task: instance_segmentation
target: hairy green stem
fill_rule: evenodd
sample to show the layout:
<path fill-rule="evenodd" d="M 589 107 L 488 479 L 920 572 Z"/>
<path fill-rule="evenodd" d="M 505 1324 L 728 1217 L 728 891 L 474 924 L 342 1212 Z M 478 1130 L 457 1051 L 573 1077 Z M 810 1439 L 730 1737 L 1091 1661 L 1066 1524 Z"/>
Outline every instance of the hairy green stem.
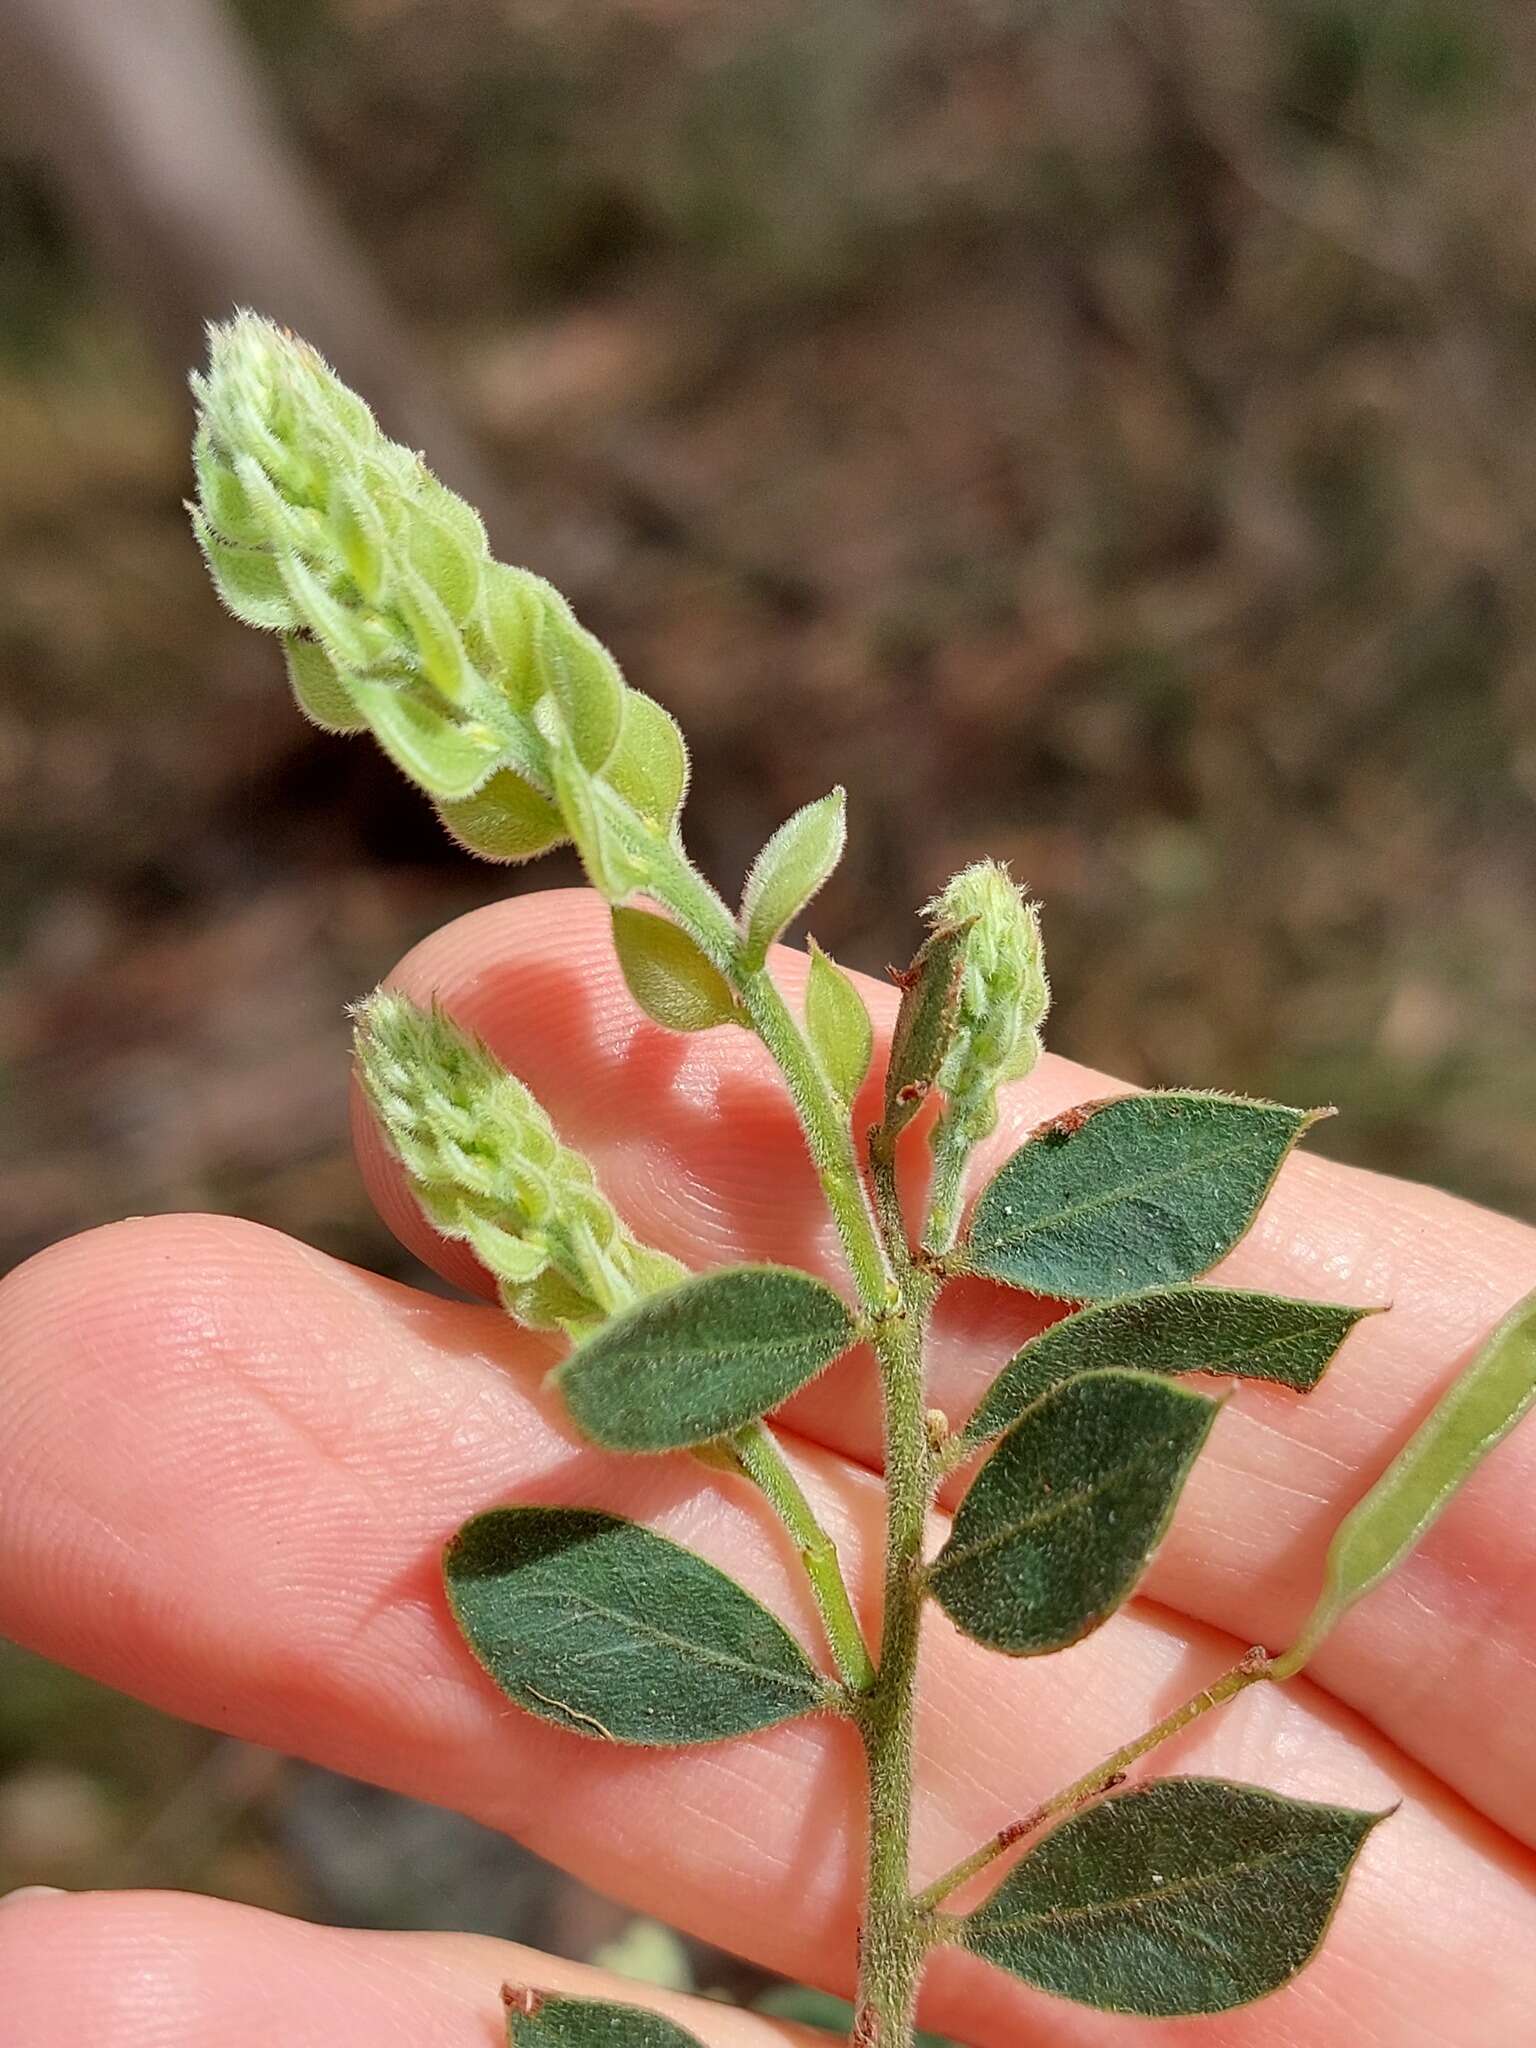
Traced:
<path fill-rule="evenodd" d="M 1055 1819 L 1078 1808 L 1112 1786 L 1138 1760 L 1204 1715 L 1255 1683 L 1273 1675 L 1267 1652 L 1255 1645 L 1221 1678 L 1177 1707 L 1143 1733 L 1044 1802 L 1022 1819 L 1009 1824 L 926 1888 L 914 1901 L 918 1913 L 930 1916 L 945 1898 L 1013 1847 Z"/>
<path fill-rule="evenodd" d="M 875 1681 L 876 1671 L 842 1573 L 836 1548 L 815 1514 L 771 1430 L 760 1422 L 740 1430 L 729 1440 L 738 1463 L 770 1502 L 794 1541 L 812 1589 L 835 1664 L 845 1684 L 856 1694 L 866 1693 Z"/>
<path fill-rule="evenodd" d="M 794 1099 L 826 1200 L 832 1211 L 862 1303 L 875 1314 L 882 1314 L 891 1306 L 893 1291 L 890 1269 L 864 1188 L 846 1111 L 836 1100 L 779 991 L 765 969 L 741 977 L 736 988 L 760 1039 L 778 1064 Z"/>
<path fill-rule="evenodd" d="M 866 2048 L 908 2048 L 913 2033 L 918 1983 L 932 1932 L 928 1918 L 915 1911 L 910 1892 L 912 1757 L 916 1670 L 924 1599 L 923 1544 L 933 1465 L 925 1417 L 923 1355 L 928 1318 L 940 1281 L 934 1270 L 913 1264 L 905 1239 L 894 1173 L 894 1147 L 882 1148 L 875 1159 L 873 1214 L 844 1107 L 837 1102 L 798 1026 L 766 969 L 745 968 L 736 927 L 724 905 L 674 842 L 646 838 L 648 889 L 675 915 L 724 974 L 789 1087 L 862 1304 L 871 1316 L 883 1390 L 887 1524 L 881 1651 L 872 1685 L 853 1677 L 855 1650 L 864 1648 L 831 1544 L 800 1544 L 840 1670 L 857 1695 L 868 1770 L 869 1845 L 855 2040 Z M 780 1473 L 765 1467 L 769 1497 L 785 1513 Z M 637 822 L 630 812 L 616 819 L 627 838 Z M 738 1441 L 737 1455 L 762 1463 L 760 1441 L 744 1455 Z"/>
<path fill-rule="evenodd" d="M 952 1249 L 958 1230 L 965 1169 L 974 1145 L 965 1134 L 953 1105 L 947 1105 L 933 1139 L 933 1169 L 929 1195 L 929 1214 L 923 1240 L 925 1251 L 941 1255 Z"/>
<path fill-rule="evenodd" d="M 885 1465 L 887 1524 L 883 1633 L 878 1677 L 862 1718 L 869 1782 L 867 1884 L 854 2041 L 864 2048 L 907 2048 L 915 2021 L 916 1996 L 929 1937 L 910 1897 L 910 1846 L 915 1679 L 924 1599 L 923 1548 L 930 1461 L 924 1409 L 923 1344 L 931 1293 L 925 1278 L 908 1270 L 901 1306 L 884 1322 L 876 1343 L 885 1395 Z"/>

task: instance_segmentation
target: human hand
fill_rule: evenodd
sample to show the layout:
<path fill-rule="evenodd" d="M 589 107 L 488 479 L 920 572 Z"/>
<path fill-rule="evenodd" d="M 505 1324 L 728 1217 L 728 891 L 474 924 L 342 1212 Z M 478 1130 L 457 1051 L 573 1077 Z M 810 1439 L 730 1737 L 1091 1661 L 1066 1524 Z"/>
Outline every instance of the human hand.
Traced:
<path fill-rule="evenodd" d="M 225 1218 L 166 1217 L 115 1225 L 47 1251 L 0 1287 L 0 1631 L 171 1711 L 475 1815 L 622 1898 L 796 1978 L 846 1986 L 863 1822 L 856 1740 L 847 1727 L 807 1721 L 699 1752 L 633 1752 L 582 1741 L 513 1711 L 465 1655 L 438 1591 L 441 1544 L 471 1512 L 507 1500 L 597 1505 L 634 1514 L 726 1566 L 815 1643 L 814 1611 L 780 1530 L 751 1489 L 683 1458 L 611 1460 L 581 1443 L 538 1381 L 556 1351 L 490 1307 L 444 1301 L 354 1271 L 272 1232 Z M 1366 1808 L 1405 1804 L 1369 1841 L 1319 1958 L 1274 1998 L 1216 2020 L 1123 2020 L 1049 2000 L 953 1951 L 934 1957 L 923 2020 L 978 2048 L 1203 2043 L 1229 2048 L 1475 2048 L 1523 2039 L 1536 2005 L 1536 1435 L 1520 1431 L 1476 1477 L 1415 1556 L 1328 1638 L 1302 1681 L 1255 1688 L 1158 1759 Z M 1491 1325 L 1536 1279 L 1536 1233 L 1444 1196 L 1300 1157 L 1221 1277 L 1295 1295 L 1394 1305 L 1361 1326 L 1310 1399 L 1248 1384 L 1227 1404 L 1138 1601 L 1068 1654 L 1003 1665 L 928 1615 L 914 1871 L 920 1883 L 1230 1664 L 1250 1642 L 1283 1647 L 1317 1589 L 1327 1537 Z M 837 1253 L 796 1124 L 761 1048 L 735 1033 L 681 1041 L 639 1019 L 613 965 L 606 913 L 594 898 L 559 892 L 517 899 L 462 920 L 417 948 L 396 979 L 418 998 L 434 992 L 527 1080 L 637 1229 L 693 1266 L 768 1257 L 837 1272 Z M 19 1898 L 0 1912 L 0 2039 L 6 2048 L 96 2047 L 487 2048 L 500 2039 L 499 1981 L 598 1991 L 593 1973 L 478 1938 L 349 1934 L 174 1895 Z M 881 1509 L 868 1397 L 850 1398 L 849 1359 L 785 1410 L 796 1465 L 875 1614 Z M 929 1398 L 960 1418 L 1011 1347 L 1045 1318 L 1005 1291 L 967 1282 L 945 1297 Z M 401 1237 L 451 1279 L 487 1293 L 472 1258 L 435 1239 L 363 1118 L 359 1151 L 374 1198 Z M 1038 1120 L 1106 1089 L 1103 1077 L 1050 1058 L 1015 1093 L 987 1155 L 999 1159 Z M 667 2006 L 711 2048 L 763 2048 L 813 2036 L 707 2004 Z M 865 986 L 888 1028 L 894 997 Z"/>

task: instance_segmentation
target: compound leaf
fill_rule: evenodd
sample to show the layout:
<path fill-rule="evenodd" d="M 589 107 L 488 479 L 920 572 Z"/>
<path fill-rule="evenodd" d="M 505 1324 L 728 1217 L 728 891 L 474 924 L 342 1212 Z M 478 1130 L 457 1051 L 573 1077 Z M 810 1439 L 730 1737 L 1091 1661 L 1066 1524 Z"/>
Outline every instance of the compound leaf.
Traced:
<path fill-rule="evenodd" d="M 1104 2011 L 1160 2017 L 1224 2012 L 1266 1995 L 1298 1972 L 1318 1949 L 1358 1851 L 1381 1815 L 1301 1801 L 1216 1779 L 1170 1778 L 1104 1801 L 1058 1826 L 1018 1865 L 993 1896 L 960 1923 L 956 1938 L 969 1950 L 1039 1988 Z"/>
<path fill-rule="evenodd" d="M 636 1001 L 651 1019 L 669 1029 L 685 1033 L 741 1020 L 741 1010 L 726 980 L 686 932 L 666 918 L 647 911 L 619 906 L 612 913 L 614 944 L 625 982 Z"/>
<path fill-rule="evenodd" d="M 829 1704 L 829 1688 L 779 1621 L 724 1573 L 670 1540 L 607 1512 L 559 1507 L 506 1507 L 476 1516 L 459 1531 L 445 1553 L 445 1579 L 450 1608 L 472 1652 L 504 1693 L 534 1715 L 583 1736 L 657 1748 L 711 1742 L 777 1724 Z"/>
<path fill-rule="evenodd" d="M 502 1995 L 507 2011 L 509 2048 L 702 2048 L 696 2036 L 669 2020 L 638 2006 L 574 1998 L 505 1986 Z"/>
<path fill-rule="evenodd" d="M 1356 1322 L 1372 1311 L 1242 1291 L 1184 1286 L 1148 1291 L 1082 1309 L 1056 1323 L 1025 1345 L 1003 1370 L 964 1429 L 966 1440 L 979 1444 L 1003 1430 L 1029 1405 L 1052 1387 L 1083 1372 L 1116 1367 L 1167 1373 L 1206 1372 L 1281 1384 L 1303 1392 L 1311 1390 Z"/>
<path fill-rule="evenodd" d="M 1037 1655 L 1066 1647 L 1096 1628 L 1127 1598 L 1168 1525 L 1181 1488 L 1217 1412 L 1217 1403 L 1150 1375 L 1103 1370 L 1068 1380 L 1035 1403 L 1004 1433 L 959 1506 L 948 1541 L 931 1567 L 930 1587 L 949 1617 L 971 1638 L 1011 1655 Z"/>
<path fill-rule="evenodd" d="M 1197 1278 L 1227 1253 L 1249 1227 L 1287 1153 L 1317 1115 L 1267 1103 L 1193 1092 L 1153 1092 L 1089 1105 L 1043 1125 L 1010 1157 L 979 1198 L 962 1253 L 963 1267 L 1023 1289 L 1068 1300 L 1094 1300 Z"/>
<path fill-rule="evenodd" d="M 733 1432 L 778 1406 L 853 1344 L 856 1326 L 844 1301 L 826 1284 L 795 1269 L 761 1265 L 728 1268 L 689 1280 L 642 1301 L 606 1324 L 552 1375 L 582 1433 L 609 1449 L 658 1452 L 701 1443 Z"/>

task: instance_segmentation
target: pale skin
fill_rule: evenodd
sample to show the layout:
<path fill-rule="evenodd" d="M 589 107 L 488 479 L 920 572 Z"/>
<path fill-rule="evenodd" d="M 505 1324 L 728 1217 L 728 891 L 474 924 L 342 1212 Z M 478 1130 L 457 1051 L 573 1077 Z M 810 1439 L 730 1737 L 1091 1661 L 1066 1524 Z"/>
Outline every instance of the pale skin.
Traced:
<path fill-rule="evenodd" d="M 181 1715 L 474 1814 L 627 1901 L 793 1976 L 846 1990 L 852 1965 L 862 1806 L 857 1741 L 844 1725 L 802 1722 L 717 1748 L 653 1754 L 584 1742 L 520 1715 L 481 1678 L 451 1630 L 436 1586 L 441 1543 L 471 1513 L 502 1501 L 575 1502 L 632 1513 L 731 1568 L 814 1645 L 817 1617 L 781 1533 L 748 1487 L 684 1459 L 612 1460 L 582 1446 L 539 1381 L 555 1350 L 484 1303 L 448 1302 L 363 1274 L 270 1231 L 229 1218 L 163 1217 L 123 1223 L 52 1248 L 0 1285 L 0 1632 Z M 977 2047 L 1478 2048 L 1527 2038 L 1536 1990 L 1536 1424 L 1497 1450 L 1401 1573 L 1356 1609 L 1297 1682 L 1256 1687 L 1170 1745 L 1157 1767 L 1232 1775 L 1291 1793 L 1401 1810 L 1370 1839 L 1319 1960 L 1276 1997 L 1220 2019 L 1145 2023 L 1049 2001 L 953 1953 L 934 1958 L 923 2021 Z M 931 1611 L 925 1639 L 914 1882 L 921 1884 L 1261 1643 L 1281 1650 L 1313 1598 L 1329 1533 L 1501 1313 L 1536 1283 L 1536 1232 L 1441 1194 L 1299 1157 L 1221 1278 L 1311 1298 L 1394 1305 L 1359 1328 L 1312 1398 L 1247 1386 L 1229 1402 L 1138 1600 L 1077 1651 L 1026 1663 L 986 1656 Z M 728 1029 L 683 1041 L 642 1021 L 616 977 L 602 907 L 583 893 L 550 892 L 477 912 L 424 942 L 394 978 L 418 999 L 436 993 L 535 1089 L 637 1230 L 699 1268 L 751 1256 L 840 1270 L 795 1120 L 760 1046 Z M 501 1980 L 600 1993 L 596 1974 L 485 1939 L 335 1932 L 178 1895 L 18 1896 L 0 1910 L 5 2048 L 272 2048 L 495 2048 Z M 786 1449 L 835 1536 L 872 1627 L 880 1532 L 873 1375 L 850 1359 L 786 1411 Z M 1044 1308 L 973 1284 L 945 1298 L 929 1399 L 959 1419 Z M 473 1261 L 435 1240 L 361 1115 L 362 1171 L 384 1215 L 411 1247 L 474 1295 L 489 1292 Z M 1051 1058 L 1008 1101 L 993 1159 L 1042 1119 L 1117 1084 Z M 762 2048 L 816 2037 L 707 2004 L 654 1998 L 711 2048 Z M 890 1027 L 894 992 L 865 985 L 878 1025 Z M 775 973 L 797 995 L 803 961 L 781 952 Z"/>

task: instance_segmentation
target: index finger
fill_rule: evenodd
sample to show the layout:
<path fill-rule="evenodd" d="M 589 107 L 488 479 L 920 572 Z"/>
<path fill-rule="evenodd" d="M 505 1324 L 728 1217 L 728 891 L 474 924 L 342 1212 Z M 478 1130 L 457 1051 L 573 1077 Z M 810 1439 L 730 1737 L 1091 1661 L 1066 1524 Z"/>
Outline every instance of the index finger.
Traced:
<path fill-rule="evenodd" d="M 1400 1445 L 1482 1335 L 1536 1280 L 1536 1231 L 1434 1191 L 1301 1155 L 1287 1164 L 1255 1227 L 1220 1270 L 1222 1281 L 1310 1298 L 1392 1307 L 1356 1329 L 1318 1391 L 1304 1400 L 1263 1386 L 1241 1386 L 1219 1420 L 1145 1590 L 1187 1617 L 1281 1648 L 1314 1594 L 1331 1529 Z M 635 1007 L 614 964 L 606 908 L 587 891 L 554 891 L 508 900 L 436 932 L 391 977 L 419 1000 L 435 994 L 543 1099 L 566 1139 L 590 1154 L 607 1190 L 638 1232 L 699 1268 L 754 1257 L 841 1273 L 839 1250 L 789 1101 L 762 1047 L 735 1030 L 681 1038 L 651 1025 Z M 1355 1612 L 1309 1667 L 1311 1675 L 1524 1839 L 1536 1841 L 1536 1756 L 1520 1733 L 1536 1714 L 1536 1604 L 1522 1595 L 1536 1577 L 1536 1530 L 1526 1508 L 1536 1481 L 1536 1433 L 1523 1431 L 1498 1452 L 1399 1575 Z M 949 1290 L 936 1334 L 929 1398 L 960 1420 L 1017 1344 L 1058 1310 L 993 1286 L 968 1281 Z M 873 1468 L 878 1462 L 878 1403 L 868 1361 L 854 1356 L 813 1384 L 790 1410 L 798 1431 Z M 999 1128 L 976 1159 L 973 1187 L 1042 1119 L 1125 1084 L 1050 1056 L 1026 1082 L 1008 1091 Z M 358 1119 L 362 1170 L 381 1211 L 402 1238 L 455 1280 L 488 1291 L 474 1260 L 430 1231 L 364 1112 Z M 876 1076 L 895 1009 L 895 991 L 859 977 L 877 1032 Z M 779 948 L 773 971 L 793 1000 L 803 979 L 804 957 Z M 922 1175 L 923 1135 L 911 1131 L 904 1159 L 909 1177 Z M 875 1113 L 874 1080 L 854 1119 L 861 1126 Z"/>

